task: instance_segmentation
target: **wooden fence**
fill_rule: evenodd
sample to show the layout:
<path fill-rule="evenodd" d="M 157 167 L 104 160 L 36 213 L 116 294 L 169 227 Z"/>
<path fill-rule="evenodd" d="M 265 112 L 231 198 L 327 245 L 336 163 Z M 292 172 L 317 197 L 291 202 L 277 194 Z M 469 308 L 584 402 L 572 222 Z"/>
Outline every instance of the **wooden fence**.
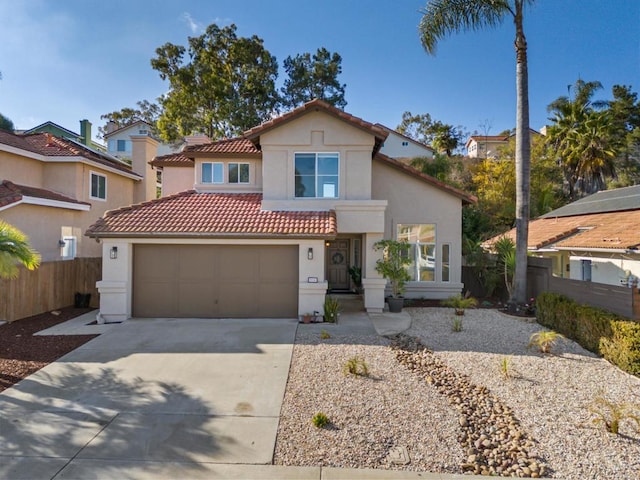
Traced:
<path fill-rule="evenodd" d="M 12 321 L 74 304 L 75 293 L 91 293 L 90 305 L 97 308 L 99 304 L 99 295 L 95 286 L 97 281 L 101 279 L 102 269 L 102 258 L 77 258 L 72 260 L 47 262 L 42 263 L 38 269 L 31 271 L 21 268 L 19 278 L 11 280 L 0 278 L 0 320 Z"/>

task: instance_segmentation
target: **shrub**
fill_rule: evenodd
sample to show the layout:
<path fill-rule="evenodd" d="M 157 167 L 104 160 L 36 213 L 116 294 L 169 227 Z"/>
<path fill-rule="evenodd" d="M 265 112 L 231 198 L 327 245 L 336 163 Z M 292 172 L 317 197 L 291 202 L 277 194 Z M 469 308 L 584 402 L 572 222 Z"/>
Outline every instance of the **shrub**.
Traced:
<path fill-rule="evenodd" d="M 593 307 L 581 305 L 564 296 L 551 293 L 543 293 L 537 299 L 537 320 L 540 324 L 557 331 L 576 341 L 585 348 L 600 355 L 626 372 L 640 376 L 640 324 L 623 318 L 615 314 Z"/>
<path fill-rule="evenodd" d="M 451 328 L 452 328 L 452 332 L 461 332 L 463 329 L 463 321 L 461 317 L 457 316 L 453 318 Z"/>
<path fill-rule="evenodd" d="M 346 362 L 343 368 L 343 372 L 345 375 L 350 374 L 358 376 L 367 376 L 369 372 L 368 367 L 364 359 L 357 357 L 353 357 Z"/>
<path fill-rule="evenodd" d="M 530 338 L 529 347 L 535 346 L 538 347 L 541 353 L 550 353 L 553 346 L 560 340 L 566 338 L 565 336 L 552 330 L 550 331 L 540 331 L 532 334 Z"/>
<path fill-rule="evenodd" d="M 336 323 L 338 316 L 339 311 L 340 313 L 340 305 L 338 300 L 327 295 L 325 299 L 324 306 L 324 317 L 325 321 L 332 323 Z"/>
<path fill-rule="evenodd" d="M 312 422 L 314 426 L 318 428 L 322 428 L 329 424 L 329 419 L 324 413 L 320 412 L 317 412 L 312 418 Z"/>
<path fill-rule="evenodd" d="M 627 420 L 634 423 L 640 432 L 640 407 L 636 405 L 614 402 L 609 400 L 600 394 L 589 407 L 589 410 L 596 418 L 592 421 L 596 424 L 604 424 L 609 433 L 618 434 L 621 422 Z"/>

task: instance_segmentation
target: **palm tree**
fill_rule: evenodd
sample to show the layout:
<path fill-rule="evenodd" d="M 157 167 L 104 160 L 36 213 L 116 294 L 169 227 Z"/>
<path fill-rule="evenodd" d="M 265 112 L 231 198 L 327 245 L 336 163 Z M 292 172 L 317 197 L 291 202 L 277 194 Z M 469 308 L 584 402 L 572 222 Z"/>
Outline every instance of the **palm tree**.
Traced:
<path fill-rule="evenodd" d="M 39 266 L 41 257 L 35 250 L 30 247 L 27 236 L 17 228 L 9 224 L 4 221 L 0 220 L 0 277 L 9 278 L 15 278 L 20 274 L 16 263 L 22 263 L 27 269 L 33 270 Z"/>
<path fill-rule="evenodd" d="M 502 23 L 507 18 L 512 18 L 515 28 L 516 72 L 516 219 L 516 261 L 513 293 L 510 302 L 517 304 L 525 304 L 527 297 L 526 277 L 527 273 L 527 252 L 530 188 L 530 152 L 527 45 L 523 27 L 524 4 L 533 4 L 535 0 L 429 0 L 424 10 L 419 27 L 423 47 L 430 54 L 434 54 L 438 41 L 448 35 L 462 31 L 476 30 L 486 27 L 494 27 Z"/>

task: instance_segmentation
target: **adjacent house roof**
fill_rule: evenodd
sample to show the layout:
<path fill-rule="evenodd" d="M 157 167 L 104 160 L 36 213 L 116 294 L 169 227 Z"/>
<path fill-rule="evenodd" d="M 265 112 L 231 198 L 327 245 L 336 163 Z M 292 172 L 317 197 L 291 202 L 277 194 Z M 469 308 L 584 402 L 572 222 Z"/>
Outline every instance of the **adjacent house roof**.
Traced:
<path fill-rule="evenodd" d="M 238 136 L 237 138 L 225 139 L 209 143 L 205 143 L 197 145 L 191 145 L 184 148 L 182 154 L 186 156 L 191 156 L 190 154 L 197 152 L 199 157 L 204 153 L 208 156 L 229 156 L 229 154 L 236 154 L 244 156 L 260 156 L 261 152 L 257 146 L 249 140 Z"/>
<path fill-rule="evenodd" d="M 470 204 L 478 202 L 476 197 L 456 188 L 433 177 L 423 173 L 416 169 L 398 160 L 392 158 L 378 152 L 374 158 L 404 173 L 414 177 L 428 184 L 445 191 L 459 198 L 463 201 L 463 204 Z"/>
<path fill-rule="evenodd" d="M 269 211 L 261 210 L 262 194 L 230 194 L 198 193 L 192 190 L 166 197 L 114 210 L 108 212 L 87 230 L 86 235 L 92 237 L 226 237 L 300 237 L 331 238 L 337 234 L 335 211 Z"/>
<path fill-rule="evenodd" d="M 59 157 L 80 156 L 86 159 L 115 169 L 125 173 L 138 177 L 140 176 L 134 173 L 129 165 L 116 158 L 104 153 L 98 152 L 79 143 L 67 139 L 63 139 L 47 133 L 42 133 L 21 135 L 17 135 L 4 131 L 0 131 L 0 143 L 9 146 L 48 157 Z"/>
<path fill-rule="evenodd" d="M 640 185 L 601 191 L 583 198 L 546 214 L 541 218 L 548 218 L 570 216 L 596 213 L 620 211 L 640 209 Z"/>
<path fill-rule="evenodd" d="M 170 154 L 155 157 L 150 163 L 153 167 L 194 167 L 194 160 L 184 155 L 183 153 L 179 152 L 180 153 Z"/>
<path fill-rule="evenodd" d="M 38 203 L 43 204 L 34 199 L 49 201 L 49 205 L 65 207 L 65 205 L 73 209 L 78 209 L 87 210 L 91 207 L 89 203 L 78 201 L 73 198 L 50 190 L 28 186 L 15 184 L 9 180 L 5 180 L 0 183 L 0 210 L 22 203 Z"/>
<path fill-rule="evenodd" d="M 360 118 L 345 112 L 319 99 L 315 99 L 304 104 L 282 115 L 267 121 L 245 132 L 244 136 L 258 145 L 260 135 L 265 133 L 294 119 L 313 111 L 322 111 L 327 113 L 375 136 L 374 154 L 379 150 L 382 144 L 388 135 L 388 132 L 383 128 L 368 122 Z"/>
<path fill-rule="evenodd" d="M 529 223 L 528 248 L 533 250 L 544 249 L 590 249 L 623 250 L 636 249 L 640 247 L 640 185 L 607 191 L 599 192 L 548 213 Z M 515 240 L 515 229 L 503 234 Z M 492 245 L 501 235 L 488 240 L 484 245 Z"/>
<path fill-rule="evenodd" d="M 116 134 L 122 131 L 133 127 L 142 124 L 146 125 L 150 128 L 152 128 L 152 125 L 147 122 L 143 120 L 137 120 L 132 123 L 125 125 L 114 130 L 110 132 L 104 134 L 104 138 L 107 139 L 107 138 Z"/>

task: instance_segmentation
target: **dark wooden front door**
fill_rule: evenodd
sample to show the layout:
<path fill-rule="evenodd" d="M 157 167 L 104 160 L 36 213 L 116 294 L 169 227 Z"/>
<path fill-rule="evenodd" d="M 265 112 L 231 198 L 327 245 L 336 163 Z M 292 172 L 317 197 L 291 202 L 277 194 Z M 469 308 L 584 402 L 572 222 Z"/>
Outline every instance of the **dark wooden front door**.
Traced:
<path fill-rule="evenodd" d="M 349 239 L 345 240 L 337 240 L 329 242 L 326 253 L 327 271 L 328 285 L 330 290 L 350 290 L 350 279 L 348 270 L 349 262 Z"/>

